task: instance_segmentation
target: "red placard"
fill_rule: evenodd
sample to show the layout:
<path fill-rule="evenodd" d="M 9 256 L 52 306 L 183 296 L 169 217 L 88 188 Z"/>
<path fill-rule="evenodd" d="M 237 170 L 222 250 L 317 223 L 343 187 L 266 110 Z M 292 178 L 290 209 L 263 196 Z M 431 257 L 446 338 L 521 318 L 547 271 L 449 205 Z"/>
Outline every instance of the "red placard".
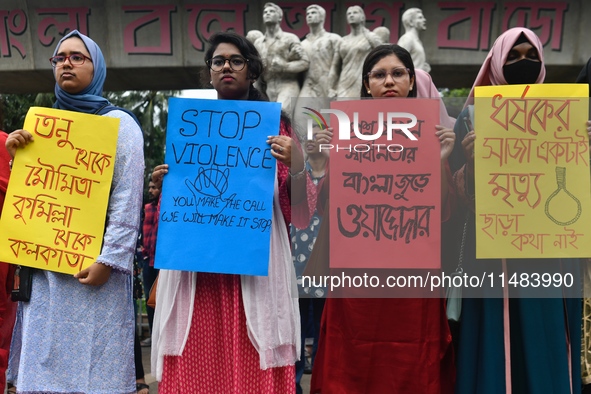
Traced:
<path fill-rule="evenodd" d="M 441 224 L 441 174 L 440 143 L 435 134 L 435 125 L 439 123 L 439 101 L 432 99 L 381 99 L 338 101 L 331 103 L 331 124 L 335 130 L 330 154 L 330 268 L 440 268 Z M 349 120 L 349 130 L 339 130 L 346 125 L 345 113 Z M 335 114 L 334 110 L 343 111 Z"/>

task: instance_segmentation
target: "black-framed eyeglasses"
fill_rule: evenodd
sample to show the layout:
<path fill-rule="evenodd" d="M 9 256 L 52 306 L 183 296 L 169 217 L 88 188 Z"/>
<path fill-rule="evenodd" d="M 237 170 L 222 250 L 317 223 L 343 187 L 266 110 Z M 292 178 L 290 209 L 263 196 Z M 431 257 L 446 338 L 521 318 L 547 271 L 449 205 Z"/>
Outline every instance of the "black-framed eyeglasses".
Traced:
<path fill-rule="evenodd" d="M 401 67 L 393 69 L 389 72 L 385 70 L 376 70 L 372 71 L 367 74 L 369 79 L 377 83 L 381 84 L 385 83 L 387 76 L 390 75 L 395 82 L 400 82 L 406 80 L 407 76 L 409 76 L 410 72 L 408 68 Z"/>
<path fill-rule="evenodd" d="M 249 60 L 242 57 L 238 55 L 234 55 L 229 58 L 225 58 L 221 56 L 217 56 L 210 59 L 205 62 L 211 70 L 215 72 L 221 72 L 226 62 L 229 62 L 230 68 L 234 71 L 239 71 L 243 70 L 248 61 Z"/>
<path fill-rule="evenodd" d="M 82 54 L 76 53 L 78 54 L 73 54 L 68 56 L 60 55 L 54 56 L 49 59 L 50 63 L 51 63 L 52 67 L 62 67 L 67 59 L 69 60 L 72 66 L 80 66 L 84 64 L 86 60 L 92 61 L 92 59 Z"/>

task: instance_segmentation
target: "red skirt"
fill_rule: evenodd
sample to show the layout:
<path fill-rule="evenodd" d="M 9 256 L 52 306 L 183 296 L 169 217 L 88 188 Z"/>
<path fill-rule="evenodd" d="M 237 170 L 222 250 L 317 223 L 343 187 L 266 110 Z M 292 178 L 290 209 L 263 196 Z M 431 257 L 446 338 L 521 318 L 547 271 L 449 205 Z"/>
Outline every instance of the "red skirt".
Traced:
<path fill-rule="evenodd" d="M 159 394 L 212 394 L 219 393 L 230 394 L 295 393 L 295 368 L 291 366 L 260 370 L 259 355 L 248 337 L 244 310 L 241 293 L 240 276 L 234 275 L 199 273 L 197 277 L 197 287 L 190 331 L 186 345 L 181 356 L 165 356 L 164 361 L 163 377 L 159 385 Z"/>
<path fill-rule="evenodd" d="M 322 320 L 319 346 L 313 367 L 311 387 L 311 394 L 412 393 L 430 394 L 452 393 L 455 376 L 451 338 L 442 298 L 426 299 L 327 299 Z"/>

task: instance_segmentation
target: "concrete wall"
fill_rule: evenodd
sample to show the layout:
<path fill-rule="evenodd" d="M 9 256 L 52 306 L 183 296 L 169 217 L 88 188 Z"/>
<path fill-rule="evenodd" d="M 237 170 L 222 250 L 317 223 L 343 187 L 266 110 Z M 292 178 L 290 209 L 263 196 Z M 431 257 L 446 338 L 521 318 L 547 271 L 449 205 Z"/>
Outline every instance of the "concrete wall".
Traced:
<path fill-rule="evenodd" d="M 262 11 L 265 1 L 198 0 L 2 0 L 0 7 L 0 93 L 44 92 L 53 90 L 54 83 L 48 59 L 60 37 L 75 28 L 90 36 L 101 46 L 108 63 L 107 90 L 149 89 L 186 89 L 202 87 L 200 74 L 203 69 L 206 40 L 213 32 L 231 28 L 243 34 L 252 29 L 264 30 Z M 515 26 L 526 26 L 535 31 L 543 41 L 548 71 L 547 82 L 572 82 L 591 54 L 591 44 L 586 21 L 591 20 L 591 2 L 582 0 L 562 1 L 498 1 L 317 1 L 327 10 L 326 29 L 341 35 L 348 34 L 345 15 L 348 5 L 363 5 L 369 29 L 386 25 L 391 31 L 390 40 L 395 43 L 404 30 L 401 21 L 402 12 L 411 7 L 421 7 L 427 20 L 427 30 L 421 34 L 436 86 L 453 88 L 471 86 L 479 68 L 495 38 L 506 29 Z M 303 37 L 308 31 L 305 21 L 305 9 L 312 1 L 278 1 L 284 11 L 283 29 Z"/>

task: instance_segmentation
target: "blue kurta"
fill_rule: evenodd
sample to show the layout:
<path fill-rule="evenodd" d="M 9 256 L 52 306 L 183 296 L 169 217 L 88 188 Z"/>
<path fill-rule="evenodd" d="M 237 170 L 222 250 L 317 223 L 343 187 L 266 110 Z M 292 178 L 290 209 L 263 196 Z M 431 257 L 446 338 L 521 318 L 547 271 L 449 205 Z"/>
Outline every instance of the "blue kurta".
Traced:
<path fill-rule="evenodd" d="M 143 174 L 144 170 L 143 139 L 141 130 L 131 117 L 123 111 L 115 110 L 104 115 L 121 119 L 114 172 L 108 209 L 108 217 L 101 255 L 96 260 L 113 268 L 109 280 L 102 286 L 92 286 L 81 284 L 71 275 L 38 270 L 33 277 L 31 301 L 20 305 L 11 349 L 8 379 L 14 382 L 20 393 L 55 393 L 122 394 L 135 393 L 134 338 L 134 311 L 132 301 L 132 267 L 142 204 Z"/>

